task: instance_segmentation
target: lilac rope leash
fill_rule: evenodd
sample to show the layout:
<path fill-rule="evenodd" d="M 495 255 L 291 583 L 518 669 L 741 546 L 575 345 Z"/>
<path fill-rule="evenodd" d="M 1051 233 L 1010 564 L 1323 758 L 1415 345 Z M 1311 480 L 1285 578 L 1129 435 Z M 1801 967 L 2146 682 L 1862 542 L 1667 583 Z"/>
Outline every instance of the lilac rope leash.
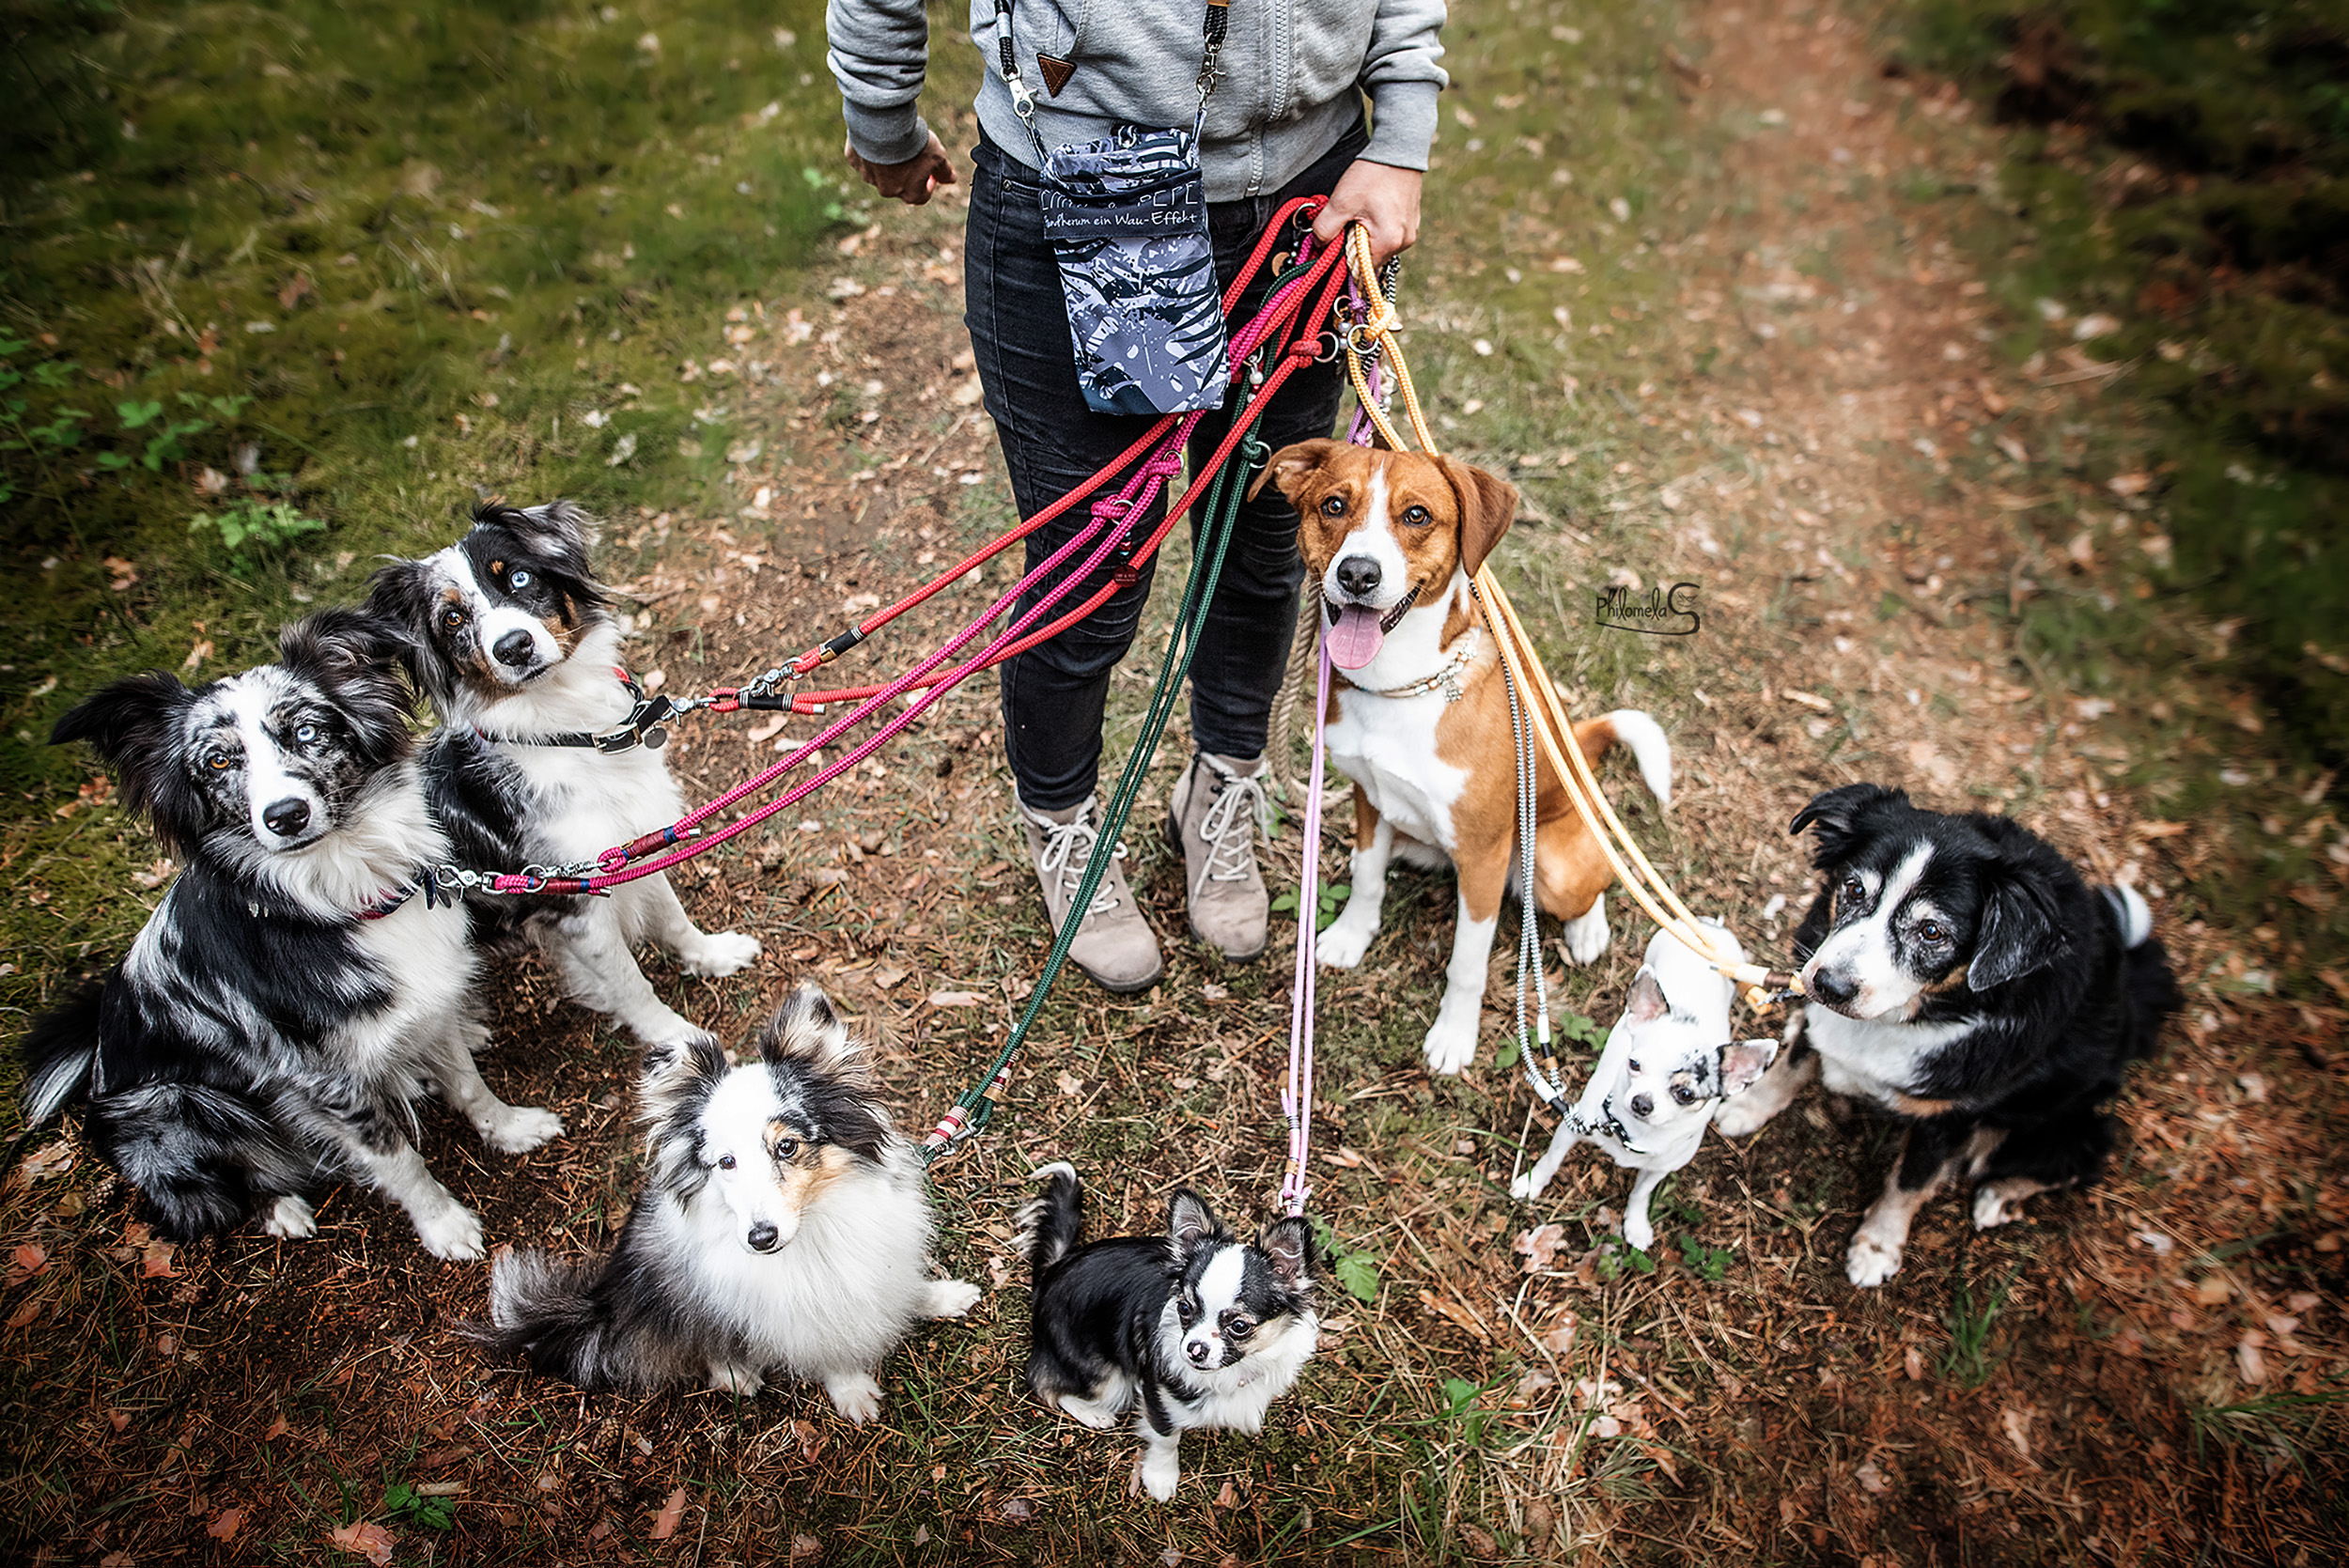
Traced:
<path fill-rule="evenodd" d="M 1325 728 L 1331 674 L 1330 654 L 1317 630 L 1318 651 L 1313 752 L 1304 815 L 1296 970 L 1293 991 L 1289 1067 L 1282 1106 L 1289 1126 L 1289 1157 L 1280 1197 L 1288 1216 L 1301 1215 L 1311 1192 L 1308 1165 L 1312 1106 L 1320 842 L 1325 780 Z"/>

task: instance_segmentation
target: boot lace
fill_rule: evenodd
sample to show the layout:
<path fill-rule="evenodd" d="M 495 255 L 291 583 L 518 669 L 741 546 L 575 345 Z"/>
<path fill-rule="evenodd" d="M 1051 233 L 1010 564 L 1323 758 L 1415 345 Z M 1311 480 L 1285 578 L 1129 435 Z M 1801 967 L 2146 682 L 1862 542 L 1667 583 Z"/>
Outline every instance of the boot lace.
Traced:
<path fill-rule="evenodd" d="M 1087 800 L 1069 822 L 1061 823 L 1029 810 L 1022 802 L 1021 809 L 1045 836 L 1045 845 L 1036 863 L 1043 877 L 1055 879 L 1062 898 L 1072 900 L 1081 884 L 1100 832 L 1092 820 L 1096 802 Z M 1086 916 L 1110 913 L 1119 906 L 1112 876 L 1104 876 L 1086 912 Z M 1124 860 L 1128 851 L 1121 839 L 1112 849 L 1113 860 Z"/>
<path fill-rule="evenodd" d="M 1198 831 L 1208 850 L 1200 881 L 1244 882 L 1255 866 L 1254 846 L 1258 832 L 1270 839 L 1270 804 L 1264 791 L 1262 771 L 1248 776 L 1234 772 L 1203 753 L 1199 760 L 1218 778 L 1217 792 L 1203 816 Z"/>

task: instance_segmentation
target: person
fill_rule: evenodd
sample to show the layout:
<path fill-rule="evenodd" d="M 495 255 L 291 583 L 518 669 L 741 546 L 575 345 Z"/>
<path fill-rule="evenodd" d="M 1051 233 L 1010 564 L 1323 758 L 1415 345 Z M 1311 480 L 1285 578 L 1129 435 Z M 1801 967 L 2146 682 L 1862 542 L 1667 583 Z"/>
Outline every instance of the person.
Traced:
<path fill-rule="evenodd" d="M 1058 265 L 1042 217 L 1037 147 L 1097 141 L 1118 126 L 1202 128 L 1199 147 L 1219 284 L 1227 288 L 1275 210 L 1294 196 L 1329 195 L 1313 229 L 1327 243 L 1359 220 L 1379 262 L 1414 243 L 1439 91 L 1443 0 L 1230 0 L 1213 89 L 1200 101 L 1205 0 L 1077 7 L 1029 0 L 972 0 L 971 33 L 985 60 L 965 253 L 967 325 L 1020 516 L 1031 517 L 1092 475 L 1139 438 L 1147 417 L 1091 411 L 1081 395 Z M 1269 908 L 1255 849 L 1266 810 L 1262 752 L 1298 617 L 1298 514 L 1269 486 L 1243 506 L 1190 672 L 1191 757 L 1172 792 L 1168 833 L 1183 848 L 1191 931 L 1230 960 L 1252 959 L 1268 946 Z M 1148 566 L 1088 618 L 1000 668 L 1004 742 L 1027 843 L 1057 933 L 1097 842 L 1101 728 L 1112 673 L 1134 638 L 1153 576 Z M 919 206 L 959 176 L 917 111 L 929 44 L 923 0 L 829 0 L 829 63 L 844 98 L 848 163 L 883 195 Z M 1164 972 L 1160 948 L 1125 877 L 1122 843 L 1074 938 L 1069 955 L 1100 986 L 1119 993 L 1146 989 Z M 1343 385 L 1339 365 L 1325 363 L 1291 378 L 1269 406 L 1259 433 L 1271 447 L 1332 432 Z M 1089 520 L 1080 506 L 1024 541 L 1031 570 Z M 1033 137 L 1002 70 L 998 28 L 1008 19 L 1021 87 L 1034 96 Z M 1237 399 L 1202 418 L 1189 446 L 1194 471 L 1221 440 Z M 1233 318 L 1248 320 L 1268 292 L 1269 268 Z M 1108 565 L 1073 596 L 1085 598 L 1107 581 Z M 1161 493 L 1140 533 L 1164 516 Z"/>

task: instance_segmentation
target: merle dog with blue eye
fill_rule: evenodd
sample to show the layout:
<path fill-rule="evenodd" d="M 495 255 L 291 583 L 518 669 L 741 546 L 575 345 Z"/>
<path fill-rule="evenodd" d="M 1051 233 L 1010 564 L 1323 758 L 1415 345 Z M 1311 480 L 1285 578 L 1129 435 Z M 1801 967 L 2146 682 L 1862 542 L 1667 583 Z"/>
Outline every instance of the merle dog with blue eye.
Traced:
<path fill-rule="evenodd" d="M 2151 1054 L 2163 1022 L 2182 1002 L 2145 900 L 2129 887 L 2091 888 L 2057 850 L 2010 818 L 1988 814 L 1943 815 L 1913 807 L 1904 792 L 1864 783 L 1820 794 L 1795 817 L 1790 831 L 1812 831 L 1822 890 L 1794 936 L 1807 1003 L 1788 1033 L 1794 1048 L 1715 1120 L 1731 1136 L 1755 1131 L 1816 1075 L 1830 1091 L 1858 1096 L 1906 1123 L 1905 1149 L 1850 1246 L 1846 1273 L 1857 1286 L 1876 1286 L 1898 1270 L 1912 1217 L 1945 1183 L 1973 1181 L 1973 1221 L 1983 1230 L 2018 1219 L 2030 1195 L 2092 1183 L 2114 1139 L 2113 1121 L 2100 1109 L 2121 1087 L 2127 1062 Z"/>
<path fill-rule="evenodd" d="M 1310 1226 L 1301 1217 L 1274 1219 L 1247 1243 L 1217 1219 L 1203 1197 L 1184 1188 L 1171 1198 L 1165 1234 L 1110 1238 L 1081 1247 L 1081 1188 L 1074 1168 L 1064 1162 L 1044 1167 L 1047 1189 L 1022 1215 L 1033 1274 L 1031 1389 L 1044 1404 L 1090 1426 L 1106 1430 L 1129 1411 L 1142 1446 L 1133 1483 L 1161 1502 L 1172 1498 L 1179 1478 L 1177 1446 L 1186 1429 L 1260 1431 L 1271 1402 L 1290 1388 L 1318 1343 Z"/>

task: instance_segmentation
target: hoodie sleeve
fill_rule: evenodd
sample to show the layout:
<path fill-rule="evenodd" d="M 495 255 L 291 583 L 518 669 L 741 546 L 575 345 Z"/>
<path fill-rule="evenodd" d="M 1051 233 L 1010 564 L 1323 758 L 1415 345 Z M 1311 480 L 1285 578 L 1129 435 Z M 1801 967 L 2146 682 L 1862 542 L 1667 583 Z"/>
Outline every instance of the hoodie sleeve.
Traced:
<path fill-rule="evenodd" d="M 873 163 L 894 164 L 911 160 L 926 146 L 931 132 L 914 108 L 925 80 L 928 47 L 927 21 L 922 0 L 829 0 L 827 8 L 828 65 L 840 88 L 850 146 L 858 154 Z"/>
<path fill-rule="evenodd" d="M 1401 168 L 1424 171 L 1437 129 L 1439 94 L 1448 83 L 1448 73 L 1437 63 L 1443 53 L 1438 35 L 1447 19 L 1446 0 L 1380 0 L 1361 80 L 1373 106 L 1372 135 L 1362 160 Z"/>

